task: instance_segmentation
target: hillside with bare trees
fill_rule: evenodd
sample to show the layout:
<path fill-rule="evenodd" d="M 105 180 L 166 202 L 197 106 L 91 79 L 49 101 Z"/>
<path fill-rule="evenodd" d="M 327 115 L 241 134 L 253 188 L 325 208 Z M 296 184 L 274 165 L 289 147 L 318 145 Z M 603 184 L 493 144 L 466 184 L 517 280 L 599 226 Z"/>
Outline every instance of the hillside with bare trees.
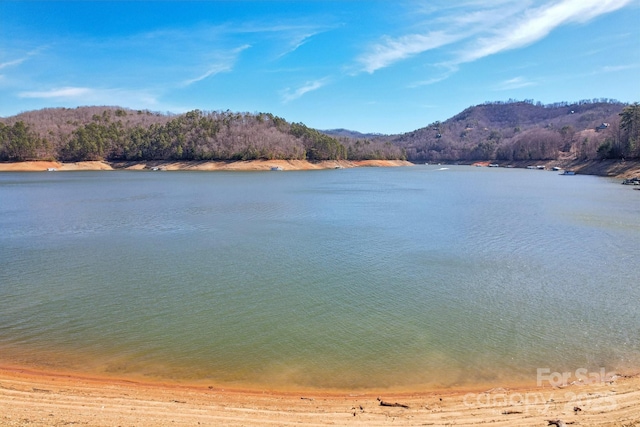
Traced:
<path fill-rule="evenodd" d="M 415 162 L 432 161 L 461 161 L 494 160 L 502 162 L 530 160 L 549 160 L 563 158 L 572 158 L 578 160 L 640 158 L 640 141 L 637 128 L 640 121 L 638 104 L 628 105 L 612 100 L 604 99 L 544 105 L 529 100 L 487 103 L 469 108 L 443 122 L 436 122 L 418 130 L 390 138 L 394 145 L 402 147 L 408 159 Z"/>
<path fill-rule="evenodd" d="M 0 121 L 0 161 L 57 160 L 71 162 L 97 160 L 119 161 L 172 160 L 220 160 L 224 161 L 285 159 L 318 161 L 335 160 L 403 159 L 403 150 L 386 143 L 362 143 L 356 140 L 341 141 L 299 123 L 290 123 L 279 117 L 266 113 L 205 112 L 196 110 L 180 115 L 173 115 L 131 110 L 115 107 L 80 107 L 75 109 L 59 108 L 26 112 Z"/>
<path fill-rule="evenodd" d="M 523 101 L 489 102 L 468 108 L 451 118 L 401 135 L 364 134 L 344 129 L 321 131 L 266 113 L 236 113 L 228 111 L 205 112 L 197 110 L 178 115 L 124 109 L 117 107 L 89 107 L 45 109 L 27 112 L 0 120 L 0 161 L 53 160 L 72 162 L 92 160 L 123 161 L 173 160 L 180 161 L 216 160 L 221 161 L 258 160 L 409 160 L 415 162 L 455 162 L 496 161 L 501 162 L 570 159 L 583 161 L 601 159 L 640 159 L 640 106 L 636 103 L 630 105 L 607 99 L 595 99 L 571 103 L 564 102 L 546 105 L 528 100 Z"/>
<path fill-rule="evenodd" d="M 594 99 L 572 103 L 562 102 L 546 105 L 528 100 L 523 101 L 489 102 L 468 108 L 444 122 L 437 121 L 417 130 L 399 135 L 367 135 L 342 129 L 326 131 L 341 141 L 349 139 L 358 141 L 385 142 L 402 149 L 408 160 L 419 163 L 426 162 L 463 162 L 486 161 L 510 162 L 515 161 L 576 160 L 580 161 L 608 159 L 640 159 L 640 108 L 637 103 L 630 105 L 607 99 Z"/>

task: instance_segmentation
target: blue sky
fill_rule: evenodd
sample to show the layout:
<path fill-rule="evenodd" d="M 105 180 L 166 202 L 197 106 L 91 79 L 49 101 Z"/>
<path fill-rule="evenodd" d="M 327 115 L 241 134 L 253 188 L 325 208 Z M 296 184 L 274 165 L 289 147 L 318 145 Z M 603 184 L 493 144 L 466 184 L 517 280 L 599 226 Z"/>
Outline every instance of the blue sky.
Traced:
<path fill-rule="evenodd" d="M 511 99 L 531 99 L 545 103 L 609 97 L 625 102 L 640 101 L 640 0 L 436 0 L 180 1 L 22 1 L 0 0 L 0 117 L 47 107 L 94 105 L 116 105 L 136 109 L 178 113 L 194 109 L 270 113 L 320 129 L 346 128 L 363 132 L 396 133 L 415 130 L 437 120 L 445 120 L 473 104 Z"/>

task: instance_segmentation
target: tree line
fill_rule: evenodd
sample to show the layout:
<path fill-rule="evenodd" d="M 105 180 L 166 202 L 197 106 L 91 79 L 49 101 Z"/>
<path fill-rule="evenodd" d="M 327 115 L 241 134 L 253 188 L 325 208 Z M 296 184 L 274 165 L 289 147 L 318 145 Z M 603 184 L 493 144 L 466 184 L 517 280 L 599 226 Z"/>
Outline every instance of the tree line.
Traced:
<path fill-rule="evenodd" d="M 194 110 L 181 115 L 163 115 L 155 113 L 109 108 L 101 110 L 92 107 L 90 120 L 84 110 L 74 114 L 67 109 L 32 112 L 23 117 L 16 117 L 12 123 L 0 123 L 0 161 L 57 160 L 70 162 L 98 160 L 117 161 L 138 161 L 161 160 L 190 161 L 217 160 L 222 161 L 292 159 L 321 160 L 404 159 L 404 154 L 400 148 L 388 144 L 344 138 L 339 140 L 300 123 L 292 123 L 268 113 L 205 112 Z"/>
<path fill-rule="evenodd" d="M 494 160 L 503 162 L 573 158 L 581 160 L 606 159 L 640 159 L 640 106 L 637 102 L 629 105 L 606 99 L 573 103 L 537 104 L 530 100 L 487 103 L 466 109 L 445 122 L 435 122 L 423 128 L 400 135 L 351 135 L 347 131 L 324 132 L 266 113 L 236 113 L 228 111 L 205 112 L 197 110 L 178 115 L 129 110 L 116 107 L 80 107 L 76 109 L 47 109 L 29 112 L 0 121 L 0 161 L 50 160 L 73 161 L 97 160 L 118 161 L 143 161 L 156 160 L 195 161 L 216 160 L 220 161 L 294 159 L 315 161 L 332 160 L 404 159 L 417 162 Z"/>
<path fill-rule="evenodd" d="M 608 100 L 604 102 L 557 103 L 550 105 L 539 105 L 528 100 L 509 103 L 489 103 L 469 108 L 445 122 L 435 122 L 424 128 L 391 138 L 394 144 L 404 148 L 408 159 L 417 162 L 494 160 L 503 162 L 516 161 L 552 160 L 560 158 L 572 158 L 582 160 L 609 159 L 640 159 L 640 107 L 638 103 L 628 105 Z"/>

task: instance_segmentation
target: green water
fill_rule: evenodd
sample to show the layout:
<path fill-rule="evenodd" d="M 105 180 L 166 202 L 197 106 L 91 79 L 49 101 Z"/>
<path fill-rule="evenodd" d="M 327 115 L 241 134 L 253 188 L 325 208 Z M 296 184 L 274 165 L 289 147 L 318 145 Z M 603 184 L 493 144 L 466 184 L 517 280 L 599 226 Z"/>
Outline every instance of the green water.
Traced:
<path fill-rule="evenodd" d="M 640 192 L 606 179 L 583 176 L 564 177 L 551 172 L 461 167 L 420 166 L 405 168 L 286 172 L 128 172 L 0 173 L 0 362 L 156 380 L 271 389 L 312 388 L 330 389 L 421 388 L 536 381 L 536 368 L 564 371 L 638 368 L 640 359 L 640 299 L 638 251 L 640 247 Z"/>

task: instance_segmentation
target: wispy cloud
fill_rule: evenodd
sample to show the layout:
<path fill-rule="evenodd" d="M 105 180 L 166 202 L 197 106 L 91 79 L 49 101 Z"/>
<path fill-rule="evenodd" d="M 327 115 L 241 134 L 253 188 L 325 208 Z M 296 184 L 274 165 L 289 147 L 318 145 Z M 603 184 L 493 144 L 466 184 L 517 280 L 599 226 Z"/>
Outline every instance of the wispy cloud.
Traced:
<path fill-rule="evenodd" d="M 440 76 L 431 78 L 425 80 L 421 80 L 410 84 L 408 87 L 411 88 L 415 88 L 435 84 L 441 81 L 443 81 L 449 78 L 450 74 Z"/>
<path fill-rule="evenodd" d="M 441 31 L 429 33 L 425 35 L 415 34 L 395 38 L 385 37 L 382 43 L 375 44 L 370 48 L 368 52 L 360 56 L 358 60 L 362 65 L 363 70 L 369 73 L 373 73 L 377 70 L 387 67 L 397 62 L 427 51 L 449 44 L 460 39 L 463 36 L 448 34 Z"/>
<path fill-rule="evenodd" d="M 64 87 L 42 91 L 27 91 L 19 93 L 18 96 L 22 98 L 38 98 L 47 99 L 56 98 L 67 99 L 84 97 L 94 92 L 94 90 L 88 88 L 82 87 Z"/>
<path fill-rule="evenodd" d="M 2 69 L 14 66 L 20 65 L 31 57 L 39 53 L 43 48 L 44 47 L 40 47 L 25 54 L 24 53 L 22 57 L 16 59 L 5 62 L 0 63 L 0 69 Z"/>
<path fill-rule="evenodd" d="M 219 73 L 231 71 L 233 66 L 230 64 L 215 64 L 204 73 L 203 74 L 192 79 L 185 80 L 183 83 L 184 87 L 200 81 L 204 80 L 209 77 L 213 76 Z"/>
<path fill-rule="evenodd" d="M 287 88 L 283 93 L 282 99 L 286 103 L 297 99 L 308 93 L 319 89 L 327 84 L 329 80 L 328 78 L 324 78 L 318 80 L 307 82 L 302 86 L 296 89 Z"/>
<path fill-rule="evenodd" d="M 24 57 L 18 59 L 2 63 L 0 63 L 0 69 L 2 69 L 13 66 L 18 65 L 22 63 L 29 58 L 25 57 Z"/>
<path fill-rule="evenodd" d="M 454 65 L 440 64 L 440 68 L 446 68 L 446 70 L 439 75 L 426 79 L 411 83 L 408 87 L 413 88 L 435 84 L 442 81 L 447 79 L 453 74 L 458 71 L 458 66 Z"/>
<path fill-rule="evenodd" d="M 639 64 L 631 64 L 629 65 L 608 66 L 606 66 L 602 67 L 601 72 L 606 73 L 622 71 L 626 71 L 624 70 L 639 68 L 640 66 Z"/>
<path fill-rule="evenodd" d="M 502 82 L 497 85 L 496 90 L 502 91 L 509 90 L 517 89 L 525 87 L 532 86 L 536 85 L 538 83 L 528 80 L 523 77 L 514 77 L 516 78 L 509 79 Z"/>
<path fill-rule="evenodd" d="M 209 66 L 206 72 L 194 78 L 185 80 L 182 86 L 188 86 L 192 84 L 206 79 L 219 73 L 231 71 L 241 52 L 251 47 L 250 45 L 246 44 L 244 45 L 225 53 L 217 54 L 219 62 Z"/>
<path fill-rule="evenodd" d="M 309 32 L 311 33 L 294 34 L 288 44 L 288 46 L 285 52 L 281 53 L 278 57 L 279 58 L 286 56 L 294 52 L 309 41 L 309 40 L 320 32 Z"/>
<path fill-rule="evenodd" d="M 486 2 L 470 1 L 452 6 L 424 8 L 421 18 L 426 20 L 421 25 L 427 31 L 394 37 L 385 36 L 379 41 L 373 44 L 361 55 L 357 58 L 361 71 L 372 73 L 406 59 L 431 51 L 447 47 L 453 54 L 446 52 L 442 54 L 452 57 L 446 62 L 452 67 L 477 60 L 503 51 L 525 47 L 546 37 L 555 29 L 563 25 L 574 23 L 585 23 L 601 15 L 615 11 L 631 3 L 634 0 L 546 0 L 542 5 L 533 7 L 531 1 L 493 3 L 486 7 Z M 436 80 L 425 80 L 426 84 Z"/>
<path fill-rule="evenodd" d="M 489 35 L 478 38 L 460 57 L 458 62 L 469 62 L 504 51 L 523 47 L 538 41 L 549 35 L 551 31 L 562 25 L 570 23 L 584 23 L 602 14 L 614 11 L 628 4 L 632 0 L 565 0 L 560 2 L 549 3 L 537 8 L 525 9 L 518 18 L 509 25 L 500 26 L 492 29 Z"/>
<path fill-rule="evenodd" d="M 118 88 L 109 89 L 70 86 L 38 91 L 26 91 L 18 93 L 18 98 L 40 99 L 44 99 L 62 104 L 67 103 L 75 105 L 124 105 L 135 106 L 141 108 L 157 108 L 159 103 L 156 95 L 147 91 L 135 90 L 130 90 Z"/>

